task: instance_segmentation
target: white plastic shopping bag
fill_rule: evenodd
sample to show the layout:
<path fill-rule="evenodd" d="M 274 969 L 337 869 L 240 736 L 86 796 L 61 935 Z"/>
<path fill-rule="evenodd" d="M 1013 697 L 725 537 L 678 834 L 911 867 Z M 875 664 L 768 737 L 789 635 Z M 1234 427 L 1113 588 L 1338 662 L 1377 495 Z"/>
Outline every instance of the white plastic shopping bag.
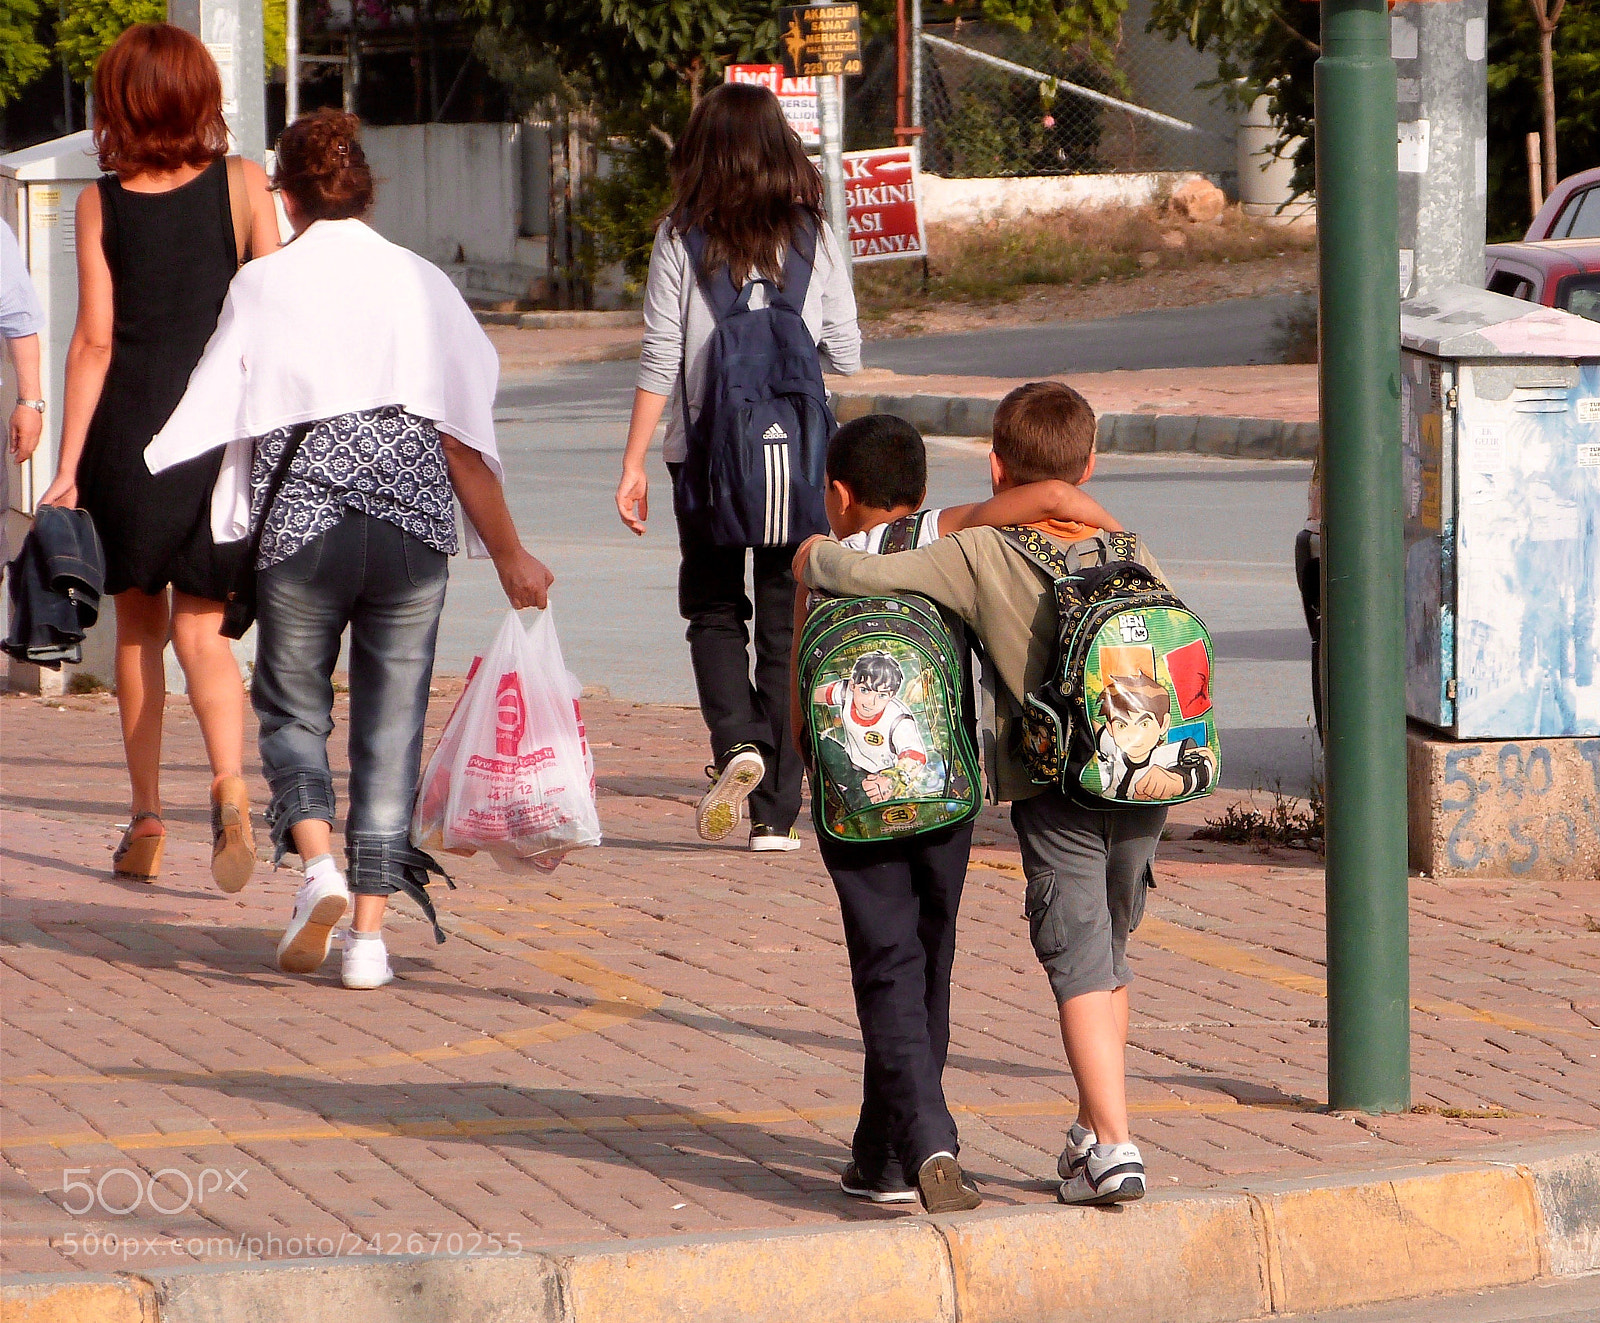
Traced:
<path fill-rule="evenodd" d="M 577 703 L 581 688 L 564 664 L 550 609 L 546 609 L 525 630 L 515 612 L 509 612 L 490 649 L 475 665 L 421 780 L 410 835 L 417 848 L 464 854 L 488 851 L 504 871 L 553 870 L 570 850 L 600 843 L 601 835 L 594 796 L 593 764 Z"/>

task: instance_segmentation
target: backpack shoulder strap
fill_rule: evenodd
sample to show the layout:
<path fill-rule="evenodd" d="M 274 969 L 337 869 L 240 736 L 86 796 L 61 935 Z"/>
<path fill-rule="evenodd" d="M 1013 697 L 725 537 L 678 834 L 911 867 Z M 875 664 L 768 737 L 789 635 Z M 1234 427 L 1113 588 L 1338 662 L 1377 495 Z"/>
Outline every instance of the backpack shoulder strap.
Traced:
<path fill-rule="evenodd" d="M 242 157 L 231 155 L 225 159 L 227 189 L 235 244 L 236 260 L 240 268 L 251 258 L 251 209 L 245 181 Z"/>
<path fill-rule="evenodd" d="M 879 548 L 879 554 L 890 554 L 913 549 L 917 547 L 924 513 L 913 513 L 901 517 L 893 521 L 885 528 Z"/>
<path fill-rule="evenodd" d="M 1106 534 L 1106 539 L 1112 559 L 1129 562 L 1136 560 L 1140 537 L 1135 533 L 1122 531 Z"/>
<path fill-rule="evenodd" d="M 781 289 L 777 295 L 798 314 L 802 314 L 811 279 L 814 271 L 816 250 L 820 236 L 809 215 L 802 215 L 794 230 L 794 238 L 786 252 Z"/>
<path fill-rule="evenodd" d="M 734 286 L 725 266 L 714 272 L 708 272 L 705 268 L 707 237 L 700 226 L 692 226 L 680 236 L 688 255 L 693 274 L 709 306 L 715 321 L 719 323 L 728 316 L 741 296 L 742 288 Z"/>
<path fill-rule="evenodd" d="M 1006 528 L 999 530 L 1007 541 L 1043 571 L 1055 582 L 1068 578 L 1075 573 L 1075 569 L 1066 556 L 1053 542 L 1037 529 L 1023 526 Z"/>

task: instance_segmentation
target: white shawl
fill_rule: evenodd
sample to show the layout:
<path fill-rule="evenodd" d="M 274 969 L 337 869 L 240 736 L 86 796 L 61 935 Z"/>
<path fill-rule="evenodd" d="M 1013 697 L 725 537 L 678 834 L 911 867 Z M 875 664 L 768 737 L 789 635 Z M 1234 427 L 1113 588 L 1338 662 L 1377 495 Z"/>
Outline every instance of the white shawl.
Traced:
<path fill-rule="evenodd" d="M 385 239 L 357 219 L 315 222 L 287 247 L 245 266 L 232 281 L 215 330 L 177 408 L 143 453 L 152 474 L 225 445 L 229 447 L 212 498 L 212 532 L 218 542 L 236 541 L 248 535 L 251 439 L 285 426 L 393 405 L 435 422 L 440 430 L 481 453 L 499 480 L 505 481 L 495 442 L 492 411 L 498 377 L 498 356 L 459 293 L 437 266 Z M 469 554 L 484 555 L 481 542 L 467 520 Z"/>

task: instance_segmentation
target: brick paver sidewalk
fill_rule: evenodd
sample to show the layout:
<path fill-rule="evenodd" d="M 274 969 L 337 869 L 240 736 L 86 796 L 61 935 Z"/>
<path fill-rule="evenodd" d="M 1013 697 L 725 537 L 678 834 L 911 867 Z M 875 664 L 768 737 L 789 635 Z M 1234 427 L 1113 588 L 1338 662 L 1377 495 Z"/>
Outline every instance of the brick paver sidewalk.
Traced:
<path fill-rule="evenodd" d="M 111 880 L 108 853 L 126 802 L 114 707 L 106 696 L 43 700 L 0 698 L 4 763 L 4 1267 L 13 1271 L 100 1269 L 210 1259 L 507 1247 L 912 1215 L 855 1206 L 836 1192 L 859 1095 L 860 1055 L 837 909 L 814 848 L 779 857 L 697 844 L 690 811 L 705 750 L 697 712 L 595 701 L 585 711 L 598 754 L 606 846 L 574 857 L 547 879 L 515 879 L 475 860 L 457 866 L 458 890 L 438 895 L 450 941 L 438 948 L 403 898 L 388 932 L 399 980 L 378 993 L 344 991 L 334 958 L 317 978 L 280 975 L 272 955 L 298 876 L 264 869 L 237 898 L 217 893 L 206 870 L 205 764 L 185 705 L 169 705 L 169 843 L 164 878 L 154 887 Z M 1413 880 L 1415 1114 L 1374 1120 L 1325 1111 L 1321 875 L 1313 857 L 1196 843 L 1176 824 L 1134 950 L 1131 1107 L 1156 1191 L 1237 1185 L 1251 1177 L 1328 1175 L 1537 1139 L 1600 1125 L 1600 886 Z M 963 909 L 948 1084 L 969 1165 L 991 1205 L 1049 1200 L 1056 1153 L 1074 1107 L 1045 983 L 1027 945 L 1015 844 L 998 816 L 985 820 Z M 455 686 L 441 682 L 433 719 L 441 721 Z"/>

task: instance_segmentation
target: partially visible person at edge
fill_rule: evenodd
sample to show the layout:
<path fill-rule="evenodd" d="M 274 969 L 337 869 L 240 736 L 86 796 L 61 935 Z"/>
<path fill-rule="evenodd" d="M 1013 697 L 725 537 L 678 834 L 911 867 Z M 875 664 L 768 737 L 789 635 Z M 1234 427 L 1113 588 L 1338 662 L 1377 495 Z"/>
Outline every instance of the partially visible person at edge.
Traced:
<path fill-rule="evenodd" d="M 100 58 L 94 78 L 94 141 L 105 176 L 79 196 L 75 214 L 80 306 L 67 355 L 58 470 L 40 503 L 87 509 L 106 553 L 105 592 L 115 598 L 116 691 L 132 794 L 132 818 L 112 858 L 117 875 L 151 883 L 159 874 L 164 838 L 160 784 L 166 642 L 173 643 L 209 760 L 214 879 L 225 893 L 244 887 L 254 866 L 254 843 L 242 766 L 244 698 L 239 667 L 219 627 L 239 552 L 215 543 L 206 513 L 220 457 L 206 457 L 156 476 L 147 471 L 141 453 L 172 412 L 214 328 L 231 280 L 240 263 L 230 202 L 221 84 L 216 64 L 197 36 L 159 22 L 130 26 Z M 241 172 L 249 211 L 248 251 L 258 258 L 278 248 L 276 216 L 263 170 L 247 160 Z"/>
<path fill-rule="evenodd" d="M 438 627 L 457 536 L 453 496 L 466 512 L 469 551 L 491 556 L 512 607 L 545 606 L 553 575 L 523 548 L 505 501 L 492 419 L 498 357 L 460 295 L 437 267 L 379 236 L 363 222 L 375 193 L 353 115 L 322 109 L 289 125 L 278 141 L 275 181 L 296 237 L 284 250 L 240 273 L 183 401 L 146 453 L 157 473 L 227 444 L 211 514 L 217 536 L 240 538 L 259 528 L 256 587 L 258 640 L 251 698 L 260 724 L 260 755 L 272 796 L 267 816 L 278 860 L 292 849 L 306 867 L 276 959 L 286 973 L 314 973 L 328 957 L 335 927 L 354 909 L 343 952 L 343 985 L 375 989 L 394 977 L 381 932 L 388 897 L 400 890 L 414 898 L 444 941 L 425 885 L 440 865 L 408 841 Z M 346 873 L 330 853 L 336 804 L 326 745 L 333 726 L 333 671 L 349 627 L 349 811 L 345 826 Z M 266 489 L 287 457 L 287 475 L 269 509 Z"/>
<path fill-rule="evenodd" d="M 16 236 L 7 223 L 0 221 L 0 339 L 4 339 L 14 369 L 17 394 L 8 422 L 7 450 L 13 464 L 26 463 L 33 455 L 41 438 L 46 404 L 42 394 L 39 332 L 45 327 L 43 311 L 27 269 Z M 10 551 L 5 524 L 10 512 L 10 465 L 0 464 L 0 562 L 10 561 Z"/>
<path fill-rule="evenodd" d="M 860 370 L 860 338 L 853 290 L 837 238 L 821 218 L 821 179 L 787 124 L 775 97 L 764 88 L 726 83 L 704 96 L 671 154 L 673 202 L 657 231 L 644 299 L 646 330 L 616 504 L 623 522 L 637 535 L 645 532 L 649 506 L 645 459 L 654 431 L 666 410 L 664 457 L 674 476 L 687 454 L 682 391 L 696 414 L 705 391 L 707 350 L 716 323 L 682 238 L 695 225 L 706 233 L 705 266 L 780 281 L 785 259 L 801 225 L 816 232 L 814 267 L 801 313 L 826 367 L 845 375 Z M 698 833 L 708 841 L 730 835 L 742 818 L 747 794 L 753 851 L 796 849 L 803 769 L 788 733 L 789 681 L 795 586 L 791 570 L 792 546 L 753 549 L 754 602 L 745 594 L 746 551 L 701 542 L 680 532 L 679 609 L 685 620 L 701 710 L 708 726 L 714 763 L 706 770 L 713 781 L 697 812 Z M 765 307 L 765 290 L 757 286 L 750 306 Z M 753 615 L 755 658 L 753 685 L 749 625 Z"/>

